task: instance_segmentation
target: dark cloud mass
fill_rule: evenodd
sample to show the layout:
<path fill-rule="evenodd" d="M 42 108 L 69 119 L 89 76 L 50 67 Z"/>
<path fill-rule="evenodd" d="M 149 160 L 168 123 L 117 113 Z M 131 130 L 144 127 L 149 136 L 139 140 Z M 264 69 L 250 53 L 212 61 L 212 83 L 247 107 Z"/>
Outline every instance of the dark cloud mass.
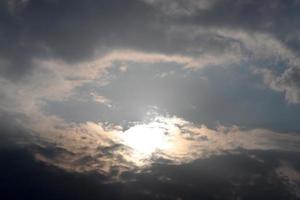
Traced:
<path fill-rule="evenodd" d="M 20 9 L 10 7 L 10 1 L 2 1 L 1 10 L 2 15 L 1 19 L 2 39 L 1 51 L 8 63 L 17 68 L 14 72 L 17 73 L 22 69 L 30 67 L 32 58 L 54 56 L 70 62 L 74 62 L 92 57 L 94 48 L 108 47 L 107 51 L 111 49 L 111 45 L 117 45 L 121 47 L 129 43 L 127 47 L 139 45 L 143 47 L 147 40 L 154 42 L 159 33 L 156 33 L 158 28 L 153 28 L 157 16 L 151 8 L 138 1 L 92 1 L 94 0 L 82 1 L 78 0 L 72 1 L 43 1 L 29 1 Z M 21 4 L 23 1 L 16 1 L 16 4 Z M 130 33 L 137 34 L 135 37 Z M 144 38 L 140 41 L 139 42 L 139 38 Z M 132 41 L 136 38 L 136 41 Z"/>
<path fill-rule="evenodd" d="M 300 0 L 294 0 L 56 0 L 1 0 L 0 6 L 0 199 L 235 199 L 300 199 L 300 165 L 298 160 L 300 148 Z"/>
<path fill-rule="evenodd" d="M 280 159 L 286 159 L 299 170 L 298 154 L 291 153 L 267 152 L 245 152 L 242 154 L 213 157 L 209 159 L 199 160 L 186 165 L 178 166 L 163 164 L 156 164 L 150 171 L 138 174 L 130 173 L 124 174 L 123 177 L 128 182 L 120 183 L 108 182 L 107 177 L 95 173 L 83 174 L 65 172 L 59 169 L 46 166 L 42 163 L 38 163 L 32 159 L 28 153 L 20 150 L 8 150 L 1 153 L 0 157 L 3 164 L 1 167 L 0 182 L 2 190 L 1 198 L 18 199 L 101 199 L 142 199 L 197 199 L 201 198 L 210 199 L 298 199 L 293 196 L 285 184 L 289 184 L 289 180 L 287 176 L 276 176 L 276 170 L 281 168 Z M 18 168 L 22 164 L 22 169 Z"/>

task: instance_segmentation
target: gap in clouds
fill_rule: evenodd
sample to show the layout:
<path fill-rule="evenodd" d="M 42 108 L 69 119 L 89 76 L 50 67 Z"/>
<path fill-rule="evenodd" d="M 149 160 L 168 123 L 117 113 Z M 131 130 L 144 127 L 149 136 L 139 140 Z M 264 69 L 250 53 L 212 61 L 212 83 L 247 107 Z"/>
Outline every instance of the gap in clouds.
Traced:
<path fill-rule="evenodd" d="M 90 121 L 108 121 L 119 124 L 125 124 L 130 121 L 139 121 L 147 111 L 148 106 L 155 106 L 159 108 L 161 113 L 167 113 L 175 115 L 196 123 L 204 123 L 209 127 L 213 127 L 220 123 L 227 126 L 234 124 L 247 129 L 258 128 L 264 128 L 271 129 L 282 132 L 294 132 L 299 130 L 299 124 L 296 116 L 300 113 L 299 107 L 292 104 L 285 104 L 283 94 L 270 91 L 258 83 L 261 78 L 247 67 L 248 63 L 220 67 L 212 66 L 206 68 L 199 71 L 195 71 L 182 69 L 180 65 L 169 63 L 152 64 L 132 63 L 127 64 L 127 71 L 120 71 L 119 67 L 125 65 L 117 63 L 108 70 L 107 75 L 111 79 L 104 85 L 100 85 L 96 82 L 90 82 L 74 89 L 73 96 L 63 101 L 48 101 L 43 108 L 45 113 L 56 115 L 63 118 L 67 121 L 81 122 Z M 109 105 L 95 101 L 91 93 L 103 96 L 109 100 Z M 287 114 L 296 117 L 290 118 L 285 118 Z"/>

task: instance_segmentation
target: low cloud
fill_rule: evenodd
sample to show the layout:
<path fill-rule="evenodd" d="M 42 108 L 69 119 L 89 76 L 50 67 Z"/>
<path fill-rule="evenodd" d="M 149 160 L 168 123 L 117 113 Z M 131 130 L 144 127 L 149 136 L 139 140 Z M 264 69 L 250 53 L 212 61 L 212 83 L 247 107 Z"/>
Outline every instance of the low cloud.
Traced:
<path fill-rule="evenodd" d="M 198 159 L 205 158 L 215 155 L 226 154 L 240 149 L 253 150 L 274 150 L 299 152 L 300 137 L 294 134 L 281 134 L 264 129 L 242 130 L 238 126 L 228 127 L 220 126 L 214 129 L 208 128 L 204 125 L 198 125 L 177 117 L 167 117 L 157 116 L 147 123 L 137 122 L 129 129 L 125 131 L 123 127 L 110 124 L 89 122 L 80 124 L 71 124 L 65 123 L 58 128 L 56 122 L 55 125 L 48 124 L 49 133 L 39 135 L 35 145 L 39 147 L 33 150 L 37 159 L 67 170 L 81 172 L 95 171 L 118 179 L 118 176 L 125 171 L 132 171 L 151 166 L 153 163 L 160 162 L 162 159 L 169 163 L 176 164 L 183 164 Z M 165 139 L 164 143 L 160 146 L 157 146 L 153 152 L 145 154 L 139 152 L 134 143 L 125 139 L 126 134 L 132 134 L 132 129 L 144 130 L 133 134 L 146 134 L 140 136 L 145 139 L 149 137 L 148 133 L 160 132 Z M 39 126 L 32 126 L 31 129 L 40 132 Z M 46 153 L 48 148 L 53 152 L 50 156 Z M 143 141 L 136 141 L 140 143 Z"/>

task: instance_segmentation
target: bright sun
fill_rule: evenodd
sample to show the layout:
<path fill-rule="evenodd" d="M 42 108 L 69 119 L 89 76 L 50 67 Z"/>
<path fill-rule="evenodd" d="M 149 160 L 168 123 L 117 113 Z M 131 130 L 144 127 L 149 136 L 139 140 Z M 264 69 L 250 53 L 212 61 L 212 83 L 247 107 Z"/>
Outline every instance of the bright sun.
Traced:
<path fill-rule="evenodd" d="M 157 150 L 161 150 L 167 148 L 169 144 L 167 135 L 165 134 L 165 130 L 161 127 L 154 123 L 150 124 L 146 124 L 133 126 L 123 133 L 122 138 L 125 144 L 130 147 L 135 151 L 142 154 L 146 155 L 150 155 Z"/>

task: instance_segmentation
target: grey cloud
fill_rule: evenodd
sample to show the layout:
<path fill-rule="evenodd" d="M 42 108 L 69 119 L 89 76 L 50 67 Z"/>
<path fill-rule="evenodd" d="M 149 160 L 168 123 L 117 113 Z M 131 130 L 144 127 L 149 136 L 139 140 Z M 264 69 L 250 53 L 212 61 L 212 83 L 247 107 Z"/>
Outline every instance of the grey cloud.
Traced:
<path fill-rule="evenodd" d="M 138 172 L 127 172 L 122 174 L 123 182 L 113 182 L 106 177 L 93 172 L 84 174 L 69 172 L 45 165 L 32 159 L 31 155 L 24 149 L 11 151 L 0 151 L 0 157 L 1 163 L 0 168 L 3 173 L 1 173 L 1 186 L 3 189 L 2 196 L 7 196 L 14 199 L 22 199 L 25 197 L 32 200 L 41 199 L 102 199 L 160 199 L 164 200 L 171 199 L 189 199 L 193 200 L 202 199 L 232 199 L 236 198 L 245 199 L 256 199 L 260 200 L 269 199 L 295 200 L 300 198 L 294 192 L 299 186 L 292 184 L 285 184 L 291 180 L 286 178 L 292 173 L 299 174 L 299 153 L 268 151 L 242 151 L 238 153 L 215 156 L 206 159 L 202 159 L 183 165 L 171 165 L 162 163 Z M 254 155 L 265 161 L 263 163 L 251 158 L 249 155 Z M 284 160 L 288 165 L 280 162 Z M 32 188 L 37 189 L 32 193 Z M 16 173 L 19 176 L 11 176 Z"/>
<path fill-rule="evenodd" d="M 3 45 L 1 49 L 2 71 L 9 74 L 19 74 L 31 67 L 33 58 L 55 57 L 72 63 L 88 59 L 94 56 L 96 50 L 103 53 L 118 48 L 129 48 L 147 51 L 189 54 L 191 47 L 199 49 L 197 55 L 216 49 L 224 53 L 231 48 L 227 43 L 229 39 L 219 37 L 213 32 L 194 38 L 188 39 L 186 27 L 191 26 L 211 27 L 240 29 L 267 32 L 275 36 L 288 44 L 296 38 L 290 34 L 297 30 L 297 6 L 299 6 L 296 1 L 285 2 L 281 1 L 217 1 L 213 2 L 203 1 L 120 1 L 71 1 L 67 0 L 63 1 L 30 0 L 16 14 L 12 16 L 5 1 L 1 3 L 1 41 Z M 175 37 L 172 29 L 174 25 L 186 31 L 183 36 Z M 191 12 L 188 16 L 182 15 L 182 9 Z M 166 13 L 169 9 L 177 11 L 170 16 Z M 11 1 L 15 4 L 25 4 L 20 1 Z M 282 29 L 282 25 L 289 26 Z M 291 15 L 285 15 L 288 11 Z M 217 54 L 215 57 L 221 56 Z"/>
<path fill-rule="evenodd" d="M 4 111 L 5 110 L 0 110 L 0 151 L 4 148 L 13 148 L 21 146 L 25 146 L 30 143 L 30 138 L 31 138 L 29 134 L 30 131 L 25 128 L 21 125 L 20 120 L 26 118 L 25 116 L 16 113 L 12 113 Z"/>
<path fill-rule="evenodd" d="M 295 194 L 299 199 L 300 195 L 300 174 L 298 170 L 289 162 L 284 160 L 281 160 L 280 165 L 275 171 L 276 173 L 282 180 L 291 193 Z"/>
<path fill-rule="evenodd" d="M 299 103 L 300 101 L 300 70 L 298 67 L 294 67 L 286 70 L 282 75 L 276 82 L 277 82 L 278 89 L 284 90 L 286 93 L 286 97 L 290 102 L 295 103 Z"/>
<path fill-rule="evenodd" d="M 293 30 L 297 31 L 297 20 L 295 11 L 299 6 L 294 0 L 284 4 L 280 1 L 216 1 L 212 3 L 205 1 L 187 1 L 186 8 L 182 8 L 183 1 L 170 2 L 142 1 L 94 1 L 64 0 L 66 1 L 30 0 L 20 7 L 20 1 L 14 1 L 13 8 L 18 10 L 12 12 L 6 1 L 0 3 L 0 9 L 1 45 L 0 49 L 1 77 L 1 93 L 3 101 L 0 105 L 7 112 L 17 112 L 27 116 L 27 120 L 21 120 L 23 125 L 47 140 L 54 141 L 59 137 L 59 142 L 65 148 L 81 152 L 84 148 L 84 153 L 95 153 L 93 148 L 98 148 L 100 144 L 94 144 L 85 152 L 87 146 L 78 142 L 85 136 L 87 142 L 91 142 L 93 137 L 99 133 L 107 133 L 103 128 L 92 122 L 84 124 L 68 123 L 56 116 L 46 116 L 39 108 L 49 100 L 61 100 L 68 96 L 77 87 L 89 81 L 97 81 L 105 68 L 111 67 L 113 62 L 136 63 L 140 64 L 173 63 L 188 68 L 196 69 L 209 65 L 222 65 L 238 63 L 242 61 L 255 62 L 272 60 L 276 58 L 280 60 L 288 60 L 285 72 L 277 77 L 265 69 L 263 73 L 265 77 L 265 82 L 273 89 L 286 92 L 287 99 L 292 102 L 299 102 L 299 69 L 290 65 L 298 63 L 295 48 L 290 49 L 289 42 L 295 37 L 288 31 Z M 23 82 L 15 82 L 7 80 L 6 75 L 18 76 L 28 69 L 34 69 L 24 77 Z M 105 148 L 119 138 L 113 134 L 106 138 L 98 139 Z M 94 97 L 97 102 L 110 104 L 110 99 L 98 92 Z M 75 154 L 79 164 L 91 158 L 79 153 Z M 225 148 L 236 142 L 227 135 Z M 125 150 L 121 148 L 113 148 L 110 152 L 116 152 L 123 155 Z M 202 135 L 198 137 L 200 142 L 210 141 L 209 137 Z M 75 147 L 68 143 L 69 139 L 80 146 Z M 142 96 L 141 103 L 147 102 L 146 95 Z M 251 145 L 242 140 L 241 146 Z M 257 148 L 265 148 L 258 144 L 254 143 Z M 290 8 L 292 16 L 286 15 Z M 274 144 L 267 144 L 278 146 L 277 142 L 273 140 Z M 124 95 L 120 93 L 120 99 L 124 99 Z M 121 49 L 132 49 L 126 52 Z M 206 129 L 214 134 L 214 130 Z M 133 97 L 128 96 L 129 101 Z M 288 27 L 282 28 L 283 24 Z M 289 41 L 284 40 L 288 37 Z"/>
<path fill-rule="evenodd" d="M 179 1 L 181 0 L 173 1 L 168 1 L 154 0 L 152 1 L 146 1 L 158 9 L 162 9 L 165 14 L 174 13 L 170 16 L 173 25 L 190 26 L 195 26 L 222 28 L 240 31 L 243 30 L 249 33 L 256 33 L 258 32 L 271 34 L 275 38 L 289 47 L 290 49 L 299 54 L 299 22 L 299 13 L 300 3 L 296 0 L 287 0 L 289 1 L 279 0 L 256 1 L 248 0 L 244 1 L 226 0 L 207 1 L 204 0 L 200 1 Z"/>
<path fill-rule="evenodd" d="M 145 2 L 151 5 L 156 7 L 161 10 L 168 15 L 175 16 L 189 16 L 195 14 L 196 11 L 210 9 L 212 5 L 217 1 L 213 0 L 184 0 L 186 1 L 178 0 L 142 0 Z"/>
<path fill-rule="evenodd" d="M 266 69 L 261 69 L 263 70 L 256 69 L 255 72 L 263 75 L 263 77 L 265 84 L 269 86 L 272 89 L 276 91 L 280 91 L 285 93 L 285 96 L 289 103 L 299 103 L 300 101 L 300 69 L 297 67 L 291 67 L 287 69 L 280 75 L 276 75 L 276 73 L 270 70 Z"/>
<path fill-rule="evenodd" d="M 7 8 L 11 14 L 11 15 L 15 15 L 16 14 L 23 9 L 24 9 L 29 1 L 30 0 L 4 0 L 4 3 L 6 3 Z"/>
<path fill-rule="evenodd" d="M 1 3 L 0 7 L 1 11 L 1 21 L 0 25 L 1 29 L 1 59 L 7 62 L 6 66 L 1 65 L 4 72 L 10 71 L 16 73 L 20 73 L 32 66 L 31 59 L 38 57 L 52 57 L 61 58 L 69 62 L 73 62 L 86 59 L 92 57 L 96 46 L 100 51 L 102 47 L 110 46 L 104 52 L 116 45 L 121 46 L 132 43 L 136 45 L 145 47 L 144 43 L 150 40 L 154 43 L 156 37 L 161 33 L 156 33 L 159 27 L 154 28 L 153 24 L 157 17 L 151 8 L 138 1 L 77 1 L 71 1 L 67 0 L 63 1 L 31 0 L 27 4 L 23 9 L 16 14 L 12 16 L 6 4 L 6 1 Z M 158 27 L 160 23 L 155 23 Z"/>
<path fill-rule="evenodd" d="M 299 1 L 295 0 L 290 0 L 286 1 L 278 0 L 273 1 L 269 0 L 265 1 L 254 1 L 248 0 L 244 1 L 224 0 L 218 0 L 213 3 L 210 9 L 200 9 L 191 16 L 187 16 L 183 21 L 198 24 L 204 24 L 210 26 L 227 26 L 232 28 L 245 29 L 256 31 L 267 31 L 275 34 L 279 34 L 274 30 L 281 30 L 281 32 L 291 30 L 289 29 L 297 30 L 298 28 L 294 26 L 299 22 L 297 18 L 297 10 L 299 7 Z M 289 11 L 290 15 L 286 15 Z"/>

